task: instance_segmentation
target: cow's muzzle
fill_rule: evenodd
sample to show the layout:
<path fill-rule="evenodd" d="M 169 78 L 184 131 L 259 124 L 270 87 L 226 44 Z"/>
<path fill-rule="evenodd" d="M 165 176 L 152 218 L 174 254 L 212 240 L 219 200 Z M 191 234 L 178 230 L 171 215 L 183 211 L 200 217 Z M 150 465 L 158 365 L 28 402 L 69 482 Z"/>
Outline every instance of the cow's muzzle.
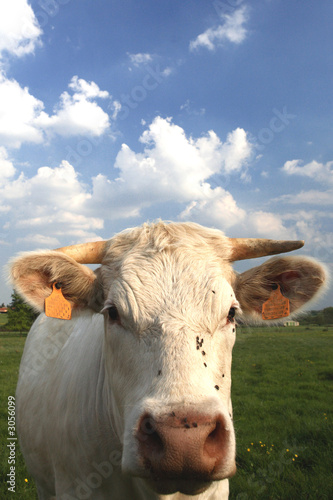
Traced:
<path fill-rule="evenodd" d="M 150 480 L 154 488 L 160 493 L 167 494 L 173 491 L 179 491 L 190 494 L 198 493 L 205 490 L 212 482 L 232 476 L 236 470 L 234 457 L 235 451 L 233 426 L 231 421 L 221 414 L 214 416 L 200 414 L 171 411 L 166 415 L 155 417 L 147 413 L 140 418 L 136 436 L 138 447 L 140 469 L 144 471 L 143 476 Z"/>

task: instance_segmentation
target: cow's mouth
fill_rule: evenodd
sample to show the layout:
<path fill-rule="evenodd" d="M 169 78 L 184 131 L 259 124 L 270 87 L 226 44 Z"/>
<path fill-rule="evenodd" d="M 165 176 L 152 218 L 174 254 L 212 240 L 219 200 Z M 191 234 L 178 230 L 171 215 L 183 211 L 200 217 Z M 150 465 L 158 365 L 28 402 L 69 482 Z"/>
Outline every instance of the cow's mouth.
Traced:
<path fill-rule="evenodd" d="M 180 479 L 170 480 L 172 479 L 158 479 L 148 480 L 146 479 L 149 485 L 157 494 L 162 495 L 168 495 L 173 494 L 178 492 L 187 495 L 197 495 L 204 492 L 209 488 L 212 483 L 211 481 L 207 482 L 207 481 L 192 480 Z"/>
<path fill-rule="evenodd" d="M 214 474 L 210 477 L 203 475 L 201 478 L 199 474 L 186 477 L 159 477 L 153 473 L 152 473 L 150 477 L 144 477 L 144 479 L 149 486 L 158 494 L 163 495 L 169 495 L 178 492 L 187 495 L 197 495 L 207 490 L 213 483 L 218 482 L 224 479 L 230 478 L 235 475 L 237 469 L 235 463 L 226 474 Z"/>

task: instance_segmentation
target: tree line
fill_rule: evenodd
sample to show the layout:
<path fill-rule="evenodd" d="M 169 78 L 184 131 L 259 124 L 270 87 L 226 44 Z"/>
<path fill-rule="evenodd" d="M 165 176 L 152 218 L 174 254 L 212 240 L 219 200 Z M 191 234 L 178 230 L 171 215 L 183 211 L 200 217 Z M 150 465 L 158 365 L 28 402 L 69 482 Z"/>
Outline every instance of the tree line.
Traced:
<path fill-rule="evenodd" d="M 304 316 L 301 317 L 300 322 L 301 324 L 305 324 L 328 325 L 333 325 L 333 307 L 329 307 L 319 311 L 311 311 L 307 312 Z"/>
<path fill-rule="evenodd" d="M 28 332 L 38 315 L 30 306 L 26 304 L 18 294 L 14 291 L 11 296 L 11 303 L 7 306 L 8 310 L 7 315 L 7 323 L 3 326 L 2 326 L 1 330 L 5 331 Z"/>

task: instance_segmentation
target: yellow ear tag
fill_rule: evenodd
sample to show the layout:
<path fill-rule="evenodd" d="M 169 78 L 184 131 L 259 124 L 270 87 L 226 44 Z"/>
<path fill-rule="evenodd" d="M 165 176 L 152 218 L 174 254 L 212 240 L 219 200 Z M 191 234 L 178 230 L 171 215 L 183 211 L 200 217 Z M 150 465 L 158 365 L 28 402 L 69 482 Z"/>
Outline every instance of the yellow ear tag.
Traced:
<path fill-rule="evenodd" d="M 281 318 L 286 317 L 290 315 L 290 306 L 289 299 L 283 296 L 280 289 L 280 285 L 276 285 L 276 289 L 273 289 L 269 298 L 262 306 L 262 318 L 265 320 L 272 320 Z"/>
<path fill-rule="evenodd" d="M 49 317 L 67 320 L 71 320 L 71 307 L 70 302 L 66 300 L 61 291 L 61 286 L 57 283 L 53 283 L 53 290 L 50 296 L 45 299 L 45 314 Z"/>

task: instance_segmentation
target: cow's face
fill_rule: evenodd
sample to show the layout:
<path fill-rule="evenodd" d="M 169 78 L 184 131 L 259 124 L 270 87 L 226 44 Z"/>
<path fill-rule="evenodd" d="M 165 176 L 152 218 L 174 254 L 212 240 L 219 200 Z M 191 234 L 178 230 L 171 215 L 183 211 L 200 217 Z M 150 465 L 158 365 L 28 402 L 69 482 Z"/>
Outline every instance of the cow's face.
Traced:
<path fill-rule="evenodd" d="M 119 263 L 102 266 L 103 287 L 109 286 L 104 308 L 107 368 L 119 417 L 115 425 L 123 443 L 123 471 L 146 478 L 161 493 L 167 494 L 176 491 L 192 494 L 203 490 L 214 480 L 226 478 L 235 472 L 235 444 L 230 396 L 232 350 L 235 340 L 235 314 L 239 306 L 232 287 L 234 276 L 230 266 L 198 251 L 194 252 L 178 250 L 143 255 L 135 252 Z"/>
<path fill-rule="evenodd" d="M 230 396 L 232 347 L 235 341 L 235 312 L 243 310 L 243 319 L 261 320 L 262 305 L 270 296 L 273 286 L 279 285 L 284 295 L 290 300 L 290 313 L 300 309 L 320 291 L 326 279 L 325 270 L 317 261 L 303 257 L 275 257 L 239 275 L 234 275 L 230 263 L 238 260 L 285 252 L 301 247 L 302 242 L 275 242 L 270 240 L 228 239 L 222 233 L 191 224 L 158 224 L 134 229 L 109 241 L 64 248 L 59 251 L 33 252 L 14 259 L 11 269 L 12 283 L 19 293 L 39 311 L 44 311 L 44 299 L 50 295 L 53 282 L 61 282 L 63 292 L 74 308 L 91 307 L 105 315 L 105 335 L 103 357 L 108 383 L 103 389 L 113 426 L 123 446 L 123 470 L 146 479 L 158 491 L 166 494 L 176 491 L 192 494 L 205 490 L 211 482 L 230 476 L 235 472 L 235 444 Z M 79 263 L 102 263 L 96 273 Z"/>

